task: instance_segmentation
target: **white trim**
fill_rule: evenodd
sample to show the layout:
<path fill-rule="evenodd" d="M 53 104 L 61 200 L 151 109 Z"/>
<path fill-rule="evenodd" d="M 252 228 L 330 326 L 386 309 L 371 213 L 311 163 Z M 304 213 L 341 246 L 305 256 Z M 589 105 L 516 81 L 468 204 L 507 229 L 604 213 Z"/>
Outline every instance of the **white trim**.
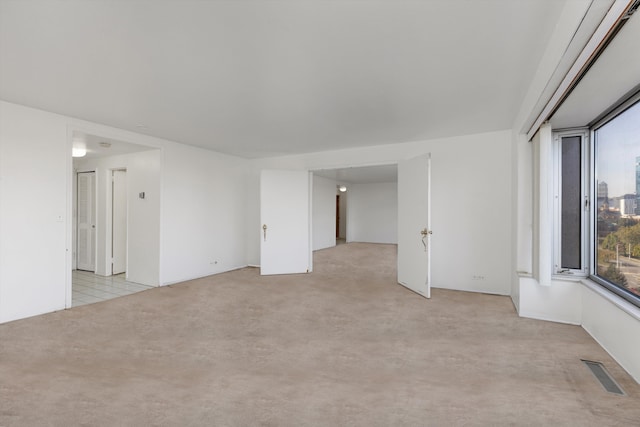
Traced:
<path fill-rule="evenodd" d="M 313 181 L 314 175 L 312 171 L 308 170 L 308 232 L 308 264 L 307 273 L 313 272 Z"/>
<path fill-rule="evenodd" d="M 127 173 L 127 167 L 113 167 L 107 169 L 107 180 L 108 182 L 106 196 L 106 217 L 105 250 L 106 266 L 105 270 L 106 276 L 113 276 L 113 258 L 114 212 L 114 172 L 120 171 Z M 125 175 L 126 202 L 125 207 L 125 235 L 125 279 L 129 280 L 129 229 L 130 191 L 129 174 Z"/>
<path fill-rule="evenodd" d="M 532 312 L 525 311 L 521 313 L 518 313 L 520 317 L 525 318 L 538 320 L 568 325 L 578 326 L 583 327 L 581 321 L 568 320 L 559 318 L 555 316 L 551 316 L 546 314 L 540 314 L 542 313 L 532 311 Z"/>
<path fill-rule="evenodd" d="M 67 135 L 66 150 L 67 154 L 66 161 L 66 187 L 65 191 L 66 203 L 65 240 L 66 242 L 65 267 L 65 308 L 68 309 L 72 307 L 72 279 L 73 257 L 73 228 L 75 224 L 73 220 L 73 213 L 74 209 L 73 202 L 73 180 L 77 178 L 77 174 L 73 169 L 73 162 L 71 154 L 73 143 L 73 129 L 67 125 Z"/>
<path fill-rule="evenodd" d="M 432 193 L 432 155 L 429 151 L 427 161 L 427 209 L 427 229 L 432 231 L 432 201 L 431 197 Z M 427 298 L 431 298 L 432 276 L 432 244 L 430 235 L 428 235 L 427 242 L 428 247 L 427 248 Z"/>
<path fill-rule="evenodd" d="M 527 133 L 528 140 L 531 140 L 542 124 L 546 121 L 561 104 L 589 67 L 596 59 L 599 52 L 605 47 L 607 42 L 628 11 L 634 4 L 636 0 L 616 0 L 568 72 Z"/>
<path fill-rule="evenodd" d="M 588 241 L 586 242 L 587 246 L 588 266 L 587 274 L 591 275 L 595 274 L 595 269 L 594 267 L 597 263 L 596 255 L 597 239 L 593 238 L 596 236 L 597 221 L 595 219 L 597 209 L 597 184 L 596 186 L 597 166 L 595 160 L 595 132 L 593 128 L 590 128 L 589 135 L 590 139 L 589 148 L 589 154 L 588 169 L 590 174 L 588 181 L 588 190 L 591 197 L 596 202 L 591 204 L 589 212 L 588 231 Z"/>
<path fill-rule="evenodd" d="M 389 166 L 398 165 L 398 161 L 387 161 L 385 162 L 375 162 L 355 163 L 351 162 L 347 165 L 335 166 L 329 166 L 317 167 L 308 169 L 311 173 L 331 170 L 348 169 L 369 167 L 382 166 Z"/>
<path fill-rule="evenodd" d="M 227 270 L 217 272 L 210 274 L 205 275 L 189 276 L 181 279 L 160 284 L 153 287 L 162 287 L 180 284 L 191 281 L 220 275 L 226 273 L 234 271 L 240 270 L 247 267 L 259 268 L 259 266 L 253 265 L 243 265 L 237 266 L 232 267 Z M 145 285 L 148 286 L 154 286 L 152 285 Z"/>

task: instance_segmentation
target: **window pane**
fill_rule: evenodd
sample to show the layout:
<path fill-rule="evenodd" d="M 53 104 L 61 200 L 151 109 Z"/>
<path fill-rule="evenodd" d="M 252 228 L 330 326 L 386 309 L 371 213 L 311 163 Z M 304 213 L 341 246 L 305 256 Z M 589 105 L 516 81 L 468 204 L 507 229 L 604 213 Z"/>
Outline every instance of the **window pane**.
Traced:
<path fill-rule="evenodd" d="M 640 193 L 640 103 L 637 103 L 595 131 L 596 147 L 595 153 L 597 189 L 598 194 L 596 235 L 597 241 L 597 258 L 596 275 L 635 295 L 640 295 L 640 206 L 638 197 Z"/>
<path fill-rule="evenodd" d="M 582 211 L 581 188 L 581 136 L 576 136 L 562 137 L 562 183 L 561 190 L 562 194 L 561 207 L 561 268 L 581 269 L 581 234 L 582 224 L 581 215 Z"/>

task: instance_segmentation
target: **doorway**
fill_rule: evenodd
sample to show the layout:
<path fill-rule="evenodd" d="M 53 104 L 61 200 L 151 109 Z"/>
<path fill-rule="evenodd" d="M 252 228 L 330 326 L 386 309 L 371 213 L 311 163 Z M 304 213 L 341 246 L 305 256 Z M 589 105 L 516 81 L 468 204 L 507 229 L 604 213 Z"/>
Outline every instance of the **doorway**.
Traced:
<path fill-rule="evenodd" d="M 159 248 L 159 237 L 161 149 L 131 143 L 73 130 L 69 135 L 73 148 L 81 147 L 81 155 L 75 156 L 71 162 L 70 187 L 72 222 L 69 227 L 70 233 L 69 239 L 72 249 L 66 304 L 67 308 L 99 301 L 158 286 L 159 280 Z"/>
<path fill-rule="evenodd" d="M 402 160 L 396 164 L 314 171 L 314 176 L 319 177 L 321 184 L 314 185 L 313 203 L 331 203 L 330 209 L 314 208 L 314 241 L 326 241 L 329 230 L 316 226 L 316 222 L 325 223 L 323 215 L 334 215 L 335 230 L 331 230 L 337 244 L 342 230 L 340 218 L 341 214 L 342 194 L 349 194 L 349 210 L 347 216 L 347 229 L 346 242 L 393 244 L 398 246 L 398 283 L 429 299 L 430 293 L 430 223 L 429 219 L 430 175 L 430 154 L 424 154 L 412 159 Z M 333 191 L 331 199 L 324 197 L 321 193 Z M 314 249 L 324 249 L 324 247 L 314 247 Z"/>
<path fill-rule="evenodd" d="M 358 242 L 397 244 L 397 164 L 382 165 L 355 167 L 314 171 L 313 200 L 314 207 L 313 212 L 314 250 L 322 249 L 343 243 Z M 328 206 L 324 208 L 317 205 Z"/>
<path fill-rule="evenodd" d="M 340 194 L 336 195 L 336 240 L 339 239 L 340 235 L 340 217 L 341 219 L 340 210 Z"/>
<path fill-rule="evenodd" d="M 336 202 L 336 245 L 342 244 L 346 243 L 347 227 L 347 210 L 348 200 L 346 190 L 346 186 L 342 188 L 346 191 L 342 191 L 337 187 Z"/>

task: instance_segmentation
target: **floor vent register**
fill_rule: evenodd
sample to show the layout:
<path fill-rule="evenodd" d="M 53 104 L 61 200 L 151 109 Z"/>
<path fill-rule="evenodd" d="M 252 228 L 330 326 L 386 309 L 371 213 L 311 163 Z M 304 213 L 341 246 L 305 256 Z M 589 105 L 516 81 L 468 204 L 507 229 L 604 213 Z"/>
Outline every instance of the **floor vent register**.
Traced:
<path fill-rule="evenodd" d="M 585 360 L 581 360 L 589 369 L 607 392 L 619 395 L 625 395 L 625 393 L 622 389 L 611 376 L 604 367 L 602 363 L 593 361 Z"/>

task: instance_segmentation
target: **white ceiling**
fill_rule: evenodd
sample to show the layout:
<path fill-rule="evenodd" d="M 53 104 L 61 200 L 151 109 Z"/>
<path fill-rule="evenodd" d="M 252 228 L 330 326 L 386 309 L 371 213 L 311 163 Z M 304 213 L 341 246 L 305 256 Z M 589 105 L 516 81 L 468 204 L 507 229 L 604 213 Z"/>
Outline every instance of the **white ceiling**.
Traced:
<path fill-rule="evenodd" d="M 314 171 L 315 176 L 316 175 L 335 180 L 337 185 L 346 184 L 382 183 L 397 182 L 397 164 L 383 165 L 376 166 L 356 167 L 335 169 Z"/>
<path fill-rule="evenodd" d="M 557 111 L 550 120 L 554 129 L 572 128 L 590 125 L 595 120 L 605 111 L 616 104 L 631 91 L 639 89 L 640 79 L 640 57 L 638 45 L 640 38 L 640 12 L 632 15 L 620 31 Z"/>
<path fill-rule="evenodd" d="M 250 158 L 411 141 L 510 128 L 565 0 L 401 0 L 285 1 L 105 0 L 30 1 L 0 0 L 0 99 L 171 140 Z"/>
<path fill-rule="evenodd" d="M 86 148 L 86 158 L 97 158 L 110 156 L 127 154 L 137 152 L 150 150 L 154 148 L 149 147 L 102 137 L 80 132 L 73 132 L 73 148 Z"/>

